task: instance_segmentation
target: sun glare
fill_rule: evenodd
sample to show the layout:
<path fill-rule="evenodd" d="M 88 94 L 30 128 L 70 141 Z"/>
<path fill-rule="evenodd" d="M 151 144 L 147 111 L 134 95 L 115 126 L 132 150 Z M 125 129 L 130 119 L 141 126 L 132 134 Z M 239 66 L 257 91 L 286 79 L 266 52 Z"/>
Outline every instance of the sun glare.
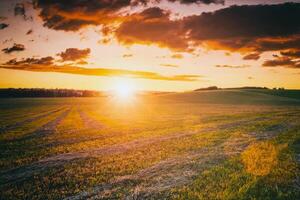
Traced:
<path fill-rule="evenodd" d="M 115 85 L 114 92 L 114 96 L 115 96 L 119 99 L 123 100 L 127 100 L 132 99 L 135 95 L 136 91 L 136 87 L 135 89 L 134 85 L 127 81 L 120 81 Z"/>

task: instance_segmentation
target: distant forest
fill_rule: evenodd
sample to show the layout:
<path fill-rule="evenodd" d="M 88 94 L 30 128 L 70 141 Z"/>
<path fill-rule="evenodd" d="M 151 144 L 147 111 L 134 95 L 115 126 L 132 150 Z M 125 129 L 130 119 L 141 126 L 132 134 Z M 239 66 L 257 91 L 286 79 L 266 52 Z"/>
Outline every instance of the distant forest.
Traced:
<path fill-rule="evenodd" d="M 198 91 L 213 90 L 221 90 L 236 89 L 241 89 L 239 90 L 247 89 L 245 90 L 249 89 L 262 90 L 270 90 L 270 88 L 266 87 L 261 87 L 247 86 L 243 87 L 227 88 L 219 88 L 216 86 L 209 86 L 211 87 L 199 88 L 194 90 L 194 91 Z M 271 90 L 276 90 L 283 91 L 286 89 L 282 87 L 278 87 L 280 88 L 274 88 Z"/>
<path fill-rule="evenodd" d="M 46 89 L 32 88 L 28 89 L 22 88 L 9 88 L 7 89 L 0 89 L 0 98 L 4 98 L 31 97 L 96 97 L 103 96 L 103 93 L 99 91 L 85 90 L 64 89 Z"/>
<path fill-rule="evenodd" d="M 0 98 L 14 98 L 47 97 L 98 97 L 107 96 L 108 94 L 109 93 L 99 91 L 91 90 L 86 90 L 64 89 L 55 89 L 33 88 L 2 88 L 4 89 L 0 89 Z M 200 88 L 192 91 L 197 92 L 209 90 L 220 90 L 237 89 L 241 90 L 242 89 L 252 89 L 264 91 L 268 91 L 279 96 L 285 96 L 288 94 L 292 94 L 292 96 L 296 95 L 298 97 L 300 93 L 300 91 L 298 90 L 286 90 L 283 88 L 276 88 L 270 89 L 266 87 L 250 87 L 228 88 L 219 88 L 215 86 L 204 88 Z M 166 93 L 164 92 L 150 92 L 148 91 L 149 94 L 155 94 Z"/>

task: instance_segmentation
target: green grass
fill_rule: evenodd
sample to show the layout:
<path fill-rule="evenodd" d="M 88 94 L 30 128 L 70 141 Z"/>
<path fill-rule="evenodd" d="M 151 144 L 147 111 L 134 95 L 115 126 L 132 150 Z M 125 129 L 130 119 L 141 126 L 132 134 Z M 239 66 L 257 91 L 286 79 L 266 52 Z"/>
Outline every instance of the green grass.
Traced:
<path fill-rule="evenodd" d="M 203 172 L 199 174 L 191 184 L 173 191 L 172 196 L 175 199 L 271 199 L 298 199 L 300 196 L 300 192 L 299 188 L 295 183 L 300 172 L 299 165 L 295 159 L 296 154 L 299 149 L 295 149 L 293 145 L 295 141 L 299 141 L 300 137 L 299 128 L 277 137 L 271 141 L 278 149 L 280 145 L 284 144 L 284 147 L 279 149 L 278 162 L 269 173 L 263 176 L 258 176 L 250 173 L 245 170 L 245 167 L 240 157 L 238 156 L 226 161 L 219 165 Z"/>
<path fill-rule="evenodd" d="M 262 94 L 258 91 L 229 90 L 139 97 L 138 103 L 127 105 L 115 102 L 108 98 L 81 98 L 19 99 L 1 100 L 0 105 L 1 126 L 19 123 L 20 125 L 4 131 L 0 134 L 0 199 L 61 199 L 69 197 L 108 199 L 123 199 L 128 197 L 139 199 L 299 199 L 299 178 L 300 128 L 300 110 L 295 99 L 290 97 L 281 97 L 271 94 Z M 31 121 L 25 120 L 49 112 L 51 113 Z M 38 134 L 41 128 L 48 124 L 50 129 Z M 50 112 L 60 108 L 64 109 L 54 113 Z M 70 112 L 63 115 L 69 108 Z M 256 163 L 250 160 L 257 159 Z M 55 125 L 50 124 L 57 121 Z"/>

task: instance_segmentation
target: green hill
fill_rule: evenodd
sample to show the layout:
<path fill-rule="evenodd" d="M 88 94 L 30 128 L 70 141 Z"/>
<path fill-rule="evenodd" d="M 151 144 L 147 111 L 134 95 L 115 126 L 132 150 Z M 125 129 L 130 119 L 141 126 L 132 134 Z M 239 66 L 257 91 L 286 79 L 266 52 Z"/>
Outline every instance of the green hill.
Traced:
<path fill-rule="evenodd" d="M 296 90 L 284 90 L 282 91 L 262 89 L 221 89 L 223 90 L 201 91 L 195 91 L 191 92 L 179 93 L 166 94 L 161 96 L 167 100 L 176 101 L 181 101 L 195 103 L 202 103 L 225 104 L 242 104 L 265 105 L 300 105 L 300 91 Z"/>

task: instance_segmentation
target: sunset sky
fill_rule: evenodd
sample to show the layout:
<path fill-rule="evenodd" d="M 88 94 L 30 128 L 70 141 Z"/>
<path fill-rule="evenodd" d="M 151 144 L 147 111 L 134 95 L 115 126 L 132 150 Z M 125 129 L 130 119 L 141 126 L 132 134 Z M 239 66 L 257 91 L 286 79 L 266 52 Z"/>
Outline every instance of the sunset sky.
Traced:
<path fill-rule="evenodd" d="M 229 87 L 252 86 L 281 87 L 293 89 L 300 89 L 300 0 L 294 1 L 274 0 L 270 1 L 254 0 L 77 0 L 70 1 L 66 0 L 0 0 L 0 87 L 34 87 L 109 90 L 121 84 L 130 84 L 139 90 L 184 91 L 208 86 Z"/>

